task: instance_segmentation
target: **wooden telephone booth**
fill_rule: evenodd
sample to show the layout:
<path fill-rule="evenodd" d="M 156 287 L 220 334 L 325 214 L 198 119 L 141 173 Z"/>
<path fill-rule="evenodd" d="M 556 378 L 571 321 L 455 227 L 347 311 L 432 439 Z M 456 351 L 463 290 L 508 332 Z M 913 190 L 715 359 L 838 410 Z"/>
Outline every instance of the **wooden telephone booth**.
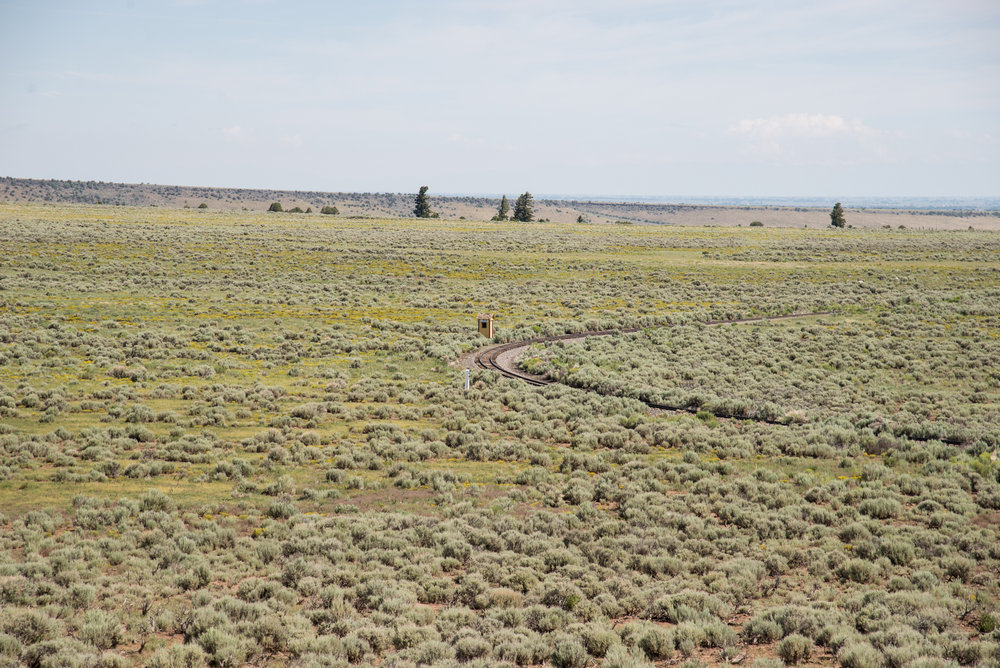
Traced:
<path fill-rule="evenodd" d="M 489 339 L 492 339 L 494 335 L 493 328 L 493 322 L 494 318 L 493 314 L 479 314 L 477 317 L 477 326 L 479 334 Z"/>

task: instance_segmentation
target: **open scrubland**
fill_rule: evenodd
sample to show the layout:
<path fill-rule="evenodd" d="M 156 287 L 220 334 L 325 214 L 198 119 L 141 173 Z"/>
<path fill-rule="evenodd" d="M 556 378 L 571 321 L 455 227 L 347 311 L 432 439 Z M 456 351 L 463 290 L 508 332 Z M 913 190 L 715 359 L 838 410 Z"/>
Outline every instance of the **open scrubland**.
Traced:
<path fill-rule="evenodd" d="M 840 665 L 853 668 L 1000 665 L 1000 234 L 974 231 L 743 229 L 392 220 L 113 206 L 0 204 L 0 666 L 487 666 Z M 500 341 L 619 327 L 643 327 L 633 334 L 535 346 L 524 357 L 525 367 L 563 381 L 540 389 L 477 371 L 467 393 L 454 359 L 486 342 L 474 333 L 478 312 L 496 312 Z M 706 320 L 825 311 L 830 315 L 706 328 Z M 642 399 L 693 411 L 649 411 Z"/>
<path fill-rule="evenodd" d="M 276 201 L 287 211 L 295 208 L 320 212 L 325 207 L 335 207 L 344 216 L 375 218 L 407 218 L 414 211 L 414 193 L 357 193 L 114 183 L 98 181 L 49 180 L 0 177 L 0 203 L 44 203 L 60 205 L 93 204 L 174 208 L 204 208 L 214 211 L 265 211 Z M 580 218 L 591 223 L 623 222 L 691 226 L 747 227 L 753 223 L 771 227 L 823 228 L 829 225 L 832 200 L 822 206 L 731 206 L 714 204 L 542 199 L 534 199 L 534 218 L 557 222 L 575 222 Z M 936 201 L 938 208 L 925 209 L 860 208 L 849 202 L 844 203 L 848 223 L 853 227 L 968 230 L 1000 230 L 1000 215 L 994 198 L 966 203 L 972 208 L 960 209 L 958 204 L 946 200 Z M 497 211 L 500 197 L 470 196 L 440 196 L 431 190 L 430 209 L 445 220 L 489 220 Z"/>

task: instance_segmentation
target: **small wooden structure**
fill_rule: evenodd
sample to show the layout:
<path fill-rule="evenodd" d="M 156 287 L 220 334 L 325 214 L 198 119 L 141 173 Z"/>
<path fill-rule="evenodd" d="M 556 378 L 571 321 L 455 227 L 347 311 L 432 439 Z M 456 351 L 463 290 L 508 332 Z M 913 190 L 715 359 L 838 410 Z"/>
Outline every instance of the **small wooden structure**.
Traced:
<path fill-rule="evenodd" d="M 494 318 L 493 314 L 479 314 L 477 317 L 477 326 L 479 334 L 491 340 L 494 336 L 493 323 Z"/>

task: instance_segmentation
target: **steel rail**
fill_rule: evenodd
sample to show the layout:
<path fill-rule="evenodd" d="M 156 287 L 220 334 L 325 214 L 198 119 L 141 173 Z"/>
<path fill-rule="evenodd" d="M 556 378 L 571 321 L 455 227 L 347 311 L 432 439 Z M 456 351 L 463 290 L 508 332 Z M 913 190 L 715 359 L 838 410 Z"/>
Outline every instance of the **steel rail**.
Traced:
<path fill-rule="evenodd" d="M 503 367 L 498 361 L 499 356 L 508 351 L 538 343 L 545 343 L 563 340 L 570 340 L 601 336 L 635 333 L 650 328 L 646 327 L 610 329 L 540 337 L 502 344 L 485 348 L 475 355 L 475 363 L 481 369 L 499 372 L 506 377 L 522 381 L 535 386 L 543 386 L 555 383 L 555 379 L 539 377 L 522 373 L 514 369 Z M 763 316 L 747 318 L 710 320 L 700 323 L 706 326 L 715 326 L 729 324 L 737 324 L 829 315 L 833 313 L 832 311 L 800 313 L 776 316 Z M 691 410 L 683 407 L 670 407 L 643 401 L 652 407 L 670 410 Z M 674 325 L 664 325 L 663 327 L 674 327 Z"/>
<path fill-rule="evenodd" d="M 482 369 L 496 371 L 509 378 L 522 381 L 535 386 L 543 386 L 560 382 L 555 379 L 530 375 L 506 368 L 499 364 L 498 357 L 505 352 L 533 344 L 619 334 L 635 333 L 651 327 L 637 327 L 594 331 L 535 338 L 488 347 L 478 352 L 474 358 L 476 365 Z M 706 326 L 749 323 L 818 316 L 833 315 L 833 311 L 825 311 L 772 316 L 763 316 L 747 318 L 710 320 L 699 323 Z M 591 388 L 575 388 L 608 396 L 616 396 L 635 399 L 651 408 L 678 412 L 697 413 L 702 407 L 665 405 L 639 397 L 622 394 L 608 393 Z M 740 419 L 779 425 L 786 425 L 785 421 L 757 415 L 746 415 L 728 414 L 712 411 L 716 417 Z M 945 436 L 938 438 L 916 438 L 912 436 L 905 436 L 911 440 L 918 441 L 937 440 L 950 445 L 967 445 L 963 441 Z M 677 325 L 664 325 L 660 327 L 674 327 Z"/>

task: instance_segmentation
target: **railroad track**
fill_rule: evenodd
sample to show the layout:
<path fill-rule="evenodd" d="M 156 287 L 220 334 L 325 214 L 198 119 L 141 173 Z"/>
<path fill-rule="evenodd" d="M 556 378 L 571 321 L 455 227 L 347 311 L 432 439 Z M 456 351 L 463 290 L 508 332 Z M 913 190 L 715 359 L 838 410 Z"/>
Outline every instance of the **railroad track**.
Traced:
<path fill-rule="evenodd" d="M 496 371 L 509 378 L 519 380 L 535 386 L 544 386 L 557 382 L 552 379 L 527 374 L 515 369 L 514 365 L 504 366 L 499 361 L 499 357 L 505 353 L 537 343 L 544 343 L 562 340 L 580 339 L 595 336 L 604 336 L 633 333 L 640 331 L 645 328 L 629 328 L 602 330 L 545 337 L 540 337 L 488 347 L 477 353 L 474 359 L 477 367 L 487 370 Z M 713 320 L 706 321 L 702 324 L 711 326 L 769 321 L 814 316 L 832 315 L 832 311 L 793 314 L 778 316 L 765 316 L 748 318 Z M 677 408 L 650 404 L 654 408 L 677 410 Z"/>
<path fill-rule="evenodd" d="M 579 339 L 595 336 L 606 336 L 620 334 L 634 333 L 648 328 L 625 328 L 621 329 L 603 330 L 546 337 L 540 337 L 488 347 L 478 352 L 475 357 L 475 364 L 480 368 L 499 372 L 506 377 L 522 381 L 535 386 L 544 386 L 559 382 L 553 379 L 526 374 L 515 369 L 513 364 L 509 367 L 504 366 L 498 361 L 501 354 L 536 343 Z M 701 323 L 708 326 L 715 326 L 729 324 L 737 324 L 829 315 L 834 315 L 832 311 L 800 313 L 778 316 L 769 316 L 735 319 L 710 320 Z M 714 412 L 715 417 L 749 420 L 784 426 L 786 421 L 761 416 L 729 414 Z M 632 397 L 652 408 L 693 414 L 698 412 L 701 408 L 661 404 L 636 397 Z M 909 440 L 922 441 L 939 440 L 947 444 L 964 446 L 969 444 L 958 439 L 944 438 L 927 439 L 908 436 Z M 594 389 L 589 390 L 601 394 L 606 394 Z"/>
<path fill-rule="evenodd" d="M 507 377 L 519 380 L 535 386 L 541 386 L 552 384 L 553 380 L 546 378 L 541 378 L 521 373 L 513 369 L 509 369 L 499 364 L 497 360 L 501 354 L 517 348 L 546 340 L 545 338 L 540 340 L 521 341 L 485 349 L 476 355 L 475 360 L 477 366 L 483 369 L 497 371 Z"/>

